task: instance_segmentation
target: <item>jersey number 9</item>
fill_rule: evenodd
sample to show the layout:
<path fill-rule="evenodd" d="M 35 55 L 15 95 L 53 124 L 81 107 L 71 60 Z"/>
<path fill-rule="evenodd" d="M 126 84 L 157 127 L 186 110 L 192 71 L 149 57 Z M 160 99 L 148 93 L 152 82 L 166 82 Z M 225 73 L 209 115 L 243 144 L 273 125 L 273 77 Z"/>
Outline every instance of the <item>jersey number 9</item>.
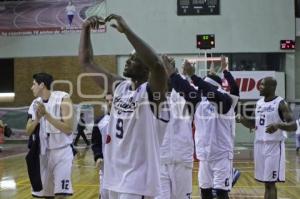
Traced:
<path fill-rule="evenodd" d="M 123 120 L 119 118 L 117 121 L 116 126 L 117 132 L 116 133 L 116 137 L 120 139 L 124 138 L 123 137 L 123 132 L 124 134 L 123 127 Z"/>

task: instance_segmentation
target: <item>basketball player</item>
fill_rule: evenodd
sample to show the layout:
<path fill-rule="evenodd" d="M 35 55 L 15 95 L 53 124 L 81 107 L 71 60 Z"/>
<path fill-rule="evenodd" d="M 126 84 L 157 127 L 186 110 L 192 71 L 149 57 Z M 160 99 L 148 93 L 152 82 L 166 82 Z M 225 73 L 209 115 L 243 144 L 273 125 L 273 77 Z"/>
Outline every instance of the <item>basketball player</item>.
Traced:
<path fill-rule="evenodd" d="M 193 91 L 194 87 L 182 79 L 180 75 L 173 73 L 170 77 L 173 85 L 176 90 L 184 93 L 189 98 L 196 95 L 201 95 L 202 98 L 197 105 L 194 122 L 196 127 L 195 140 L 197 156 L 201 163 L 198 174 L 199 184 L 201 191 L 201 195 L 203 199 L 209 199 L 213 198 L 212 190 L 215 189 L 217 194 L 217 198 L 228 198 L 228 192 L 231 188 L 232 176 L 232 161 L 233 157 L 234 129 L 235 116 L 234 109 L 238 99 L 238 97 L 226 93 L 221 87 L 222 82 L 221 78 L 214 74 L 210 74 L 203 80 L 195 75 L 195 69 L 187 60 L 184 64 L 184 74 L 187 74 L 197 88 L 197 92 Z"/>
<path fill-rule="evenodd" d="M 160 166 L 161 189 L 160 194 L 156 199 L 191 199 L 192 189 L 192 173 L 193 163 L 194 145 L 192 129 L 192 118 L 193 112 L 192 108 L 187 106 L 186 100 L 169 85 L 169 91 L 170 93 L 167 98 L 170 108 L 170 120 L 167 125 L 166 134 L 164 138 L 163 143 L 160 149 L 160 153 L 161 167 Z M 172 58 L 172 64 L 175 68 L 175 62 Z"/>
<path fill-rule="evenodd" d="M 72 103 L 68 94 L 61 91 L 51 91 L 50 87 L 53 80 L 52 76 L 46 73 L 39 73 L 34 75 L 33 76 L 33 84 L 31 89 L 36 99 L 33 100 L 28 112 L 29 118 L 27 123 L 26 130 L 29 136 L 39 124 L 40 152 L 40 171 L 43 190 L 39 192 L 32 192 L 33 197 L 62 199 L 73 194 L 71 176 L 73 154 L 71 146 L 73 138 L 72 136 L 73 126 L 73 112 Z"/>
<path fill-rule="evenodd" d="M 254 154 L 255 172 L 255 179 L 265 184 L 265 192 L 264 199 L 277 199 L 277 193 L 276 182 L 285 182 L 285 143 L 284 145 L 285 135 L 284 131 L 295 131 L 297 128 L 296 123 L 292 122 L 293 118 L 290 110 L 287 104 L 283 98 L 275 95 L 275 92 L 277 84 L 276 80 L 272 77 L 265 77 L 262 81 L 259 87 L 260 95 L 263 97 L 257 101 L 255 111 L 252 118 L 241 117 L 240 121 L 246 128 L 255 129 Z"/>
<path fill-rule="evenodd" d="M 226 57 L 222 55 L 221 58 L 221 67 L 223 74 L 223 75 L 227 82 L 229 87 L 229 89 L 225 87 L 224 88 L 224 84 L 222 84 L 222 88 L 227 91 L 229 91 L 230 94 L 238 97 L 239 99 L 240 95 L 239 88 L 234 78 L 230 72 L 228 66 L 228 64 L 225 58 Z M 239 170 L 233 167 L 232 172 L 232 189 L 238 180 L 241 174 Z M 212 63 L 209 73 L 212 74 L 216 74 L 214 67 Z M 216 197 L 216 190 L 213 190 L 213 196 Z M 237 114 L 237 105 L 235 108 L 235 114 Z M 234 127 L 235 129 L 235 125 L 234 123 Z"/>
<path fill-rule="evenodd" d="M 239 97 L 239 88 L 232 75 L 229 71 L 228 68 L 228 64 L 226 61 L 224 56 L 222 56 L 221 59 L 221 66 L 223 73 L 224 76 L 228 83 L 230 94 Z M 238 169 L 234 168 L 232 170 L 232 188 L 240 177 L 240 173 Z M 173 58 L 165 56 L 162 57 L 164 58 L 163 60 L 168 62 L 171 63 L 175 63 Z M 214 68 L 212 64 L 210 67 L 209 73 L 212 74 L 216 74 L 216 73 Z M 200 100 L 195 97 L 191 102 L 198 103 L 201 99 L 200 97 Z M 216 190 L 213 190 L 213 196 L 216 197 Z M 183 76 L 185 76 L 187 75 L 185 70 L 184 69 L 183 71 Z M 183 66 L 183 70 L 185 66 L 185 64 L 190 64 L 185 62 L 184 62 Z M 166 65 L 168 64 L 167 62 Z M 190 183 L 185 183 L 188 184 Z"/>
<path fill-rule="evenodd" d="M 92 140 L 92 148 L 94 156 L 94 159 L 96 163 L 96 166 L 100 168 L 99 173 L 99 180 L 100 184 L 99 188 L 99 192 L 101 196 L 101 199 L 107 199 L 108 197 L 108 191 L 104 189 L 103 188 L 103 176 L 104 172 L 103 167 L 103 154 L 105 150 L 105 144 L 107 136 L 108 131 L 108 127 L 110 116 L 110 112 L 113 98 L 112 94 L 108 93 L 105 98 L 107 107 L 106 106 L 105 114 L 103 115 L 99 118 L 95 120 L 95 126 L 93 127 L 92 136 L 91 140 Z M 99 198 L 100 199 L 100 195 Z"/>
<path fill-rule="evenodd" d="M 91 28 L 96 28 L 105 22 L 100 17 L 91 17 L 85 21 L 82 28 L 79 53 L 81 65 L 89 72 L 99 72 L 106 75 L 106 82 L 101 78 L 96 79 L 99 84 L 103 89 L 106 84 L 108 88 L 106 91 L 114 94 L 109 124 L 108 125 L 108 139 L 105 148 L 104 159 L 104 174 L 103 187 L 109 191 L 109 199 L 151 199 L 159 194 L 160 186 L 159 169 L 160 165 L 159 158 L 159 148 L 163 140 L 168 115 L 160 114 L 168 111 L 160 111 L 159 107 L 164 107 L 160 103 L 165 101 L 165 95 L 167 84 L 167 76 L 162 62 L 153 49 L 134 33 L 121 16 L 112 14 L 105 19 L 108 22 L 116 21 L 111 25 L 125 35 L 134 48 L 136 53 L 132 54 L 126 62 L 123 75 L 132 80 L 125 80 L 120 82 L 112 92 L 115 81 L 124 80 L 120 77 L 110 73 L 100 66 L 96 66 L 93 60 L 92 48 L 90 38 L 90 32 Z"/>

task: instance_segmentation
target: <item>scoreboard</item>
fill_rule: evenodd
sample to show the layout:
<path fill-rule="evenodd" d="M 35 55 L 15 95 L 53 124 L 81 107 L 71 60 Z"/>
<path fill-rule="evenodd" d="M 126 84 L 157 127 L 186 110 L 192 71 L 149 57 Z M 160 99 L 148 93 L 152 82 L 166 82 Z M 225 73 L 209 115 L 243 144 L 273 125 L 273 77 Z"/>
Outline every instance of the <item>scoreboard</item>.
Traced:
<path fill-rule="evenodd" d="M 177 0 L 177 15 L 182 15 L 180 16 L 189 15 L 219 15 L 220 13 L 220 0 Z"/>
<path fill-rule="evenodd" d="M 213 34 L 198 34 L 200 35 L 196 35 L 196 47 L 200 49 L 210 49 L 215 48 L 215 35 Z"/>
<path fill-rule="evenodd" d="M 295 48 L 295 40 L 281 40 L 280 43 L 280 49 L 285 50 L 294 50 Z"/>

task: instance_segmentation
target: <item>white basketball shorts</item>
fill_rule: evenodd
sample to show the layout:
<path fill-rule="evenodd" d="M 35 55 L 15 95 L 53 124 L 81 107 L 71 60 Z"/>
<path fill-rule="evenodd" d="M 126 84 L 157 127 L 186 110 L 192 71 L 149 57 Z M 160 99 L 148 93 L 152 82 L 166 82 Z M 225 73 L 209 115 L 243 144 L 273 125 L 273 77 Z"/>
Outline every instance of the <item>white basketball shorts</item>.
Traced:
<path fill-rule="evenodd" d="M 40 167 L 41 177 L 43 188 L 43 190 L 39 192 L 32 192 L 32 195 L 36 197 L 52 197 L 55 195 L 72 195 L 73 193 L 71 178 L 73 155 L 71 146 L 66 146 L 66 147 L 58 149 L 47 150 L 45 155 L 40 155 Z"/>
<path fill-rule="evenodd" d="M 254 144 L 254 152 L 255 174 L 255 179 L 262 182 L 284 182 L 285 180 L 285 146 L 284 141 L 256 141 Z"/>
<path fill-rule="evenodd" d="M 232 186 L 232 159 L 226 158 L 222 158 L 222 159 L 206 161 L 207 160 L 201 160 L 199 164 L 198 180 L 199 186 L 200 188 L 205 189 L 213 188 L 214 189 L 219 189 L 223 190 L 230 191 Z"/>
<path fill-rule="evenodd" d="M 121 193 L 108 190 L 109 198 L 110 199 L 154 199 L 154 197 L 149 197 L 133 194 L 125 193 Z"/>
<path fill-rule="evenodd" d="M 191 199 L 192 191 L 192 172 L 193 164 L 192 162 L 190 163 L 183 163 L 165 164 L 161 164 L 160 171 L 161 188 L 160 195 L 155 199 Z"/>

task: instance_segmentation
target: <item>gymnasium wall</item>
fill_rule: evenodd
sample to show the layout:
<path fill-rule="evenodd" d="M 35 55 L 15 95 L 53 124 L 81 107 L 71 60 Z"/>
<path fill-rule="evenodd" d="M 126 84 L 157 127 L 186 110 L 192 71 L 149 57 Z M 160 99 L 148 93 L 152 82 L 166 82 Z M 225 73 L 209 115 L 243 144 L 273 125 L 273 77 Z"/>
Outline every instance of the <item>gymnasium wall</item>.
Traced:
<path fill-rule="evenodd" d="M 300 73 L 300 44 L 299 46 L 300 42 L 300 36 L 296 38 L 296 42 L 297 46 L 296 44 L 295 60 L 295 74 L 297 74 L 297 77 Z M 296 99 L 300 99 L 300 78 L 296 78 L 295 84 L 296 88 Z"/>
<path fill-rule="evenodd" d="M 214 16 L 177 16 L 176 11 L 177 0 L 130 0 L 126 1 L 114 0 L 107 0 L 107 13 L 122 14 L 132 29 L 160 53 L 176 54 L 181 55 L 189 54 L 196 55 L 200 52 L 195 47 L 196 34 L 215 34 L 216 42 L 216 48 L 212 52 L 232 53 L 237 52 L 280 52 L 279 41 L 283 39 L 295 39 L 295 31 L 294 0 L 221 0 L 221 14 Z M 0 107 L 10 106 L 9 107 L 29 105 L 33 98 L 31 90 L 32 74 L 39 72 L 48 72 L 53 73 L 56 79 L 69 80 L 74 83 L 75 91 L 71 98 L 75 104 L 89 99 L 83 99 L 78 96 L 76 81 L 77 77 L 82 71 L 79 66 L 78 59 L 79 33 L 66 33 L 64 34 L 14 37 L 0 37 L 0 58 L 15 58 L 15 89 L 16 97 L 14 103 L 0 103 Z M 117 56 L 127 54 L 132 51 L 132 47 L 123 35 L 108 27 L 107 33 L 93 34 L 92 38 L 95 55 L 104 55 L 96 57 L 96 61 L 108 66 L 109 71 L 117 72 Z M 290 64 L 292 69 L 287 69 L 289 84 L 287 88 L 287 96 L 292 96 L 300 87 L 299 78 L 294 78 L 300 71 L 299 56 L 296 56 L 296 68 L 294 64 L 293 52 L 292 51 L 286 64 Z M 253 134 L 248 135 L 248 130 L 237 124 L 237 142 L 247 142 L 252 143 Z M 86 79 L 83 89 L 86 93 L 94 94 L 100 91 L 96 84 L 90 79 Z M 294 84 L 296 80 L 296 87 L 289 87 Z M 58 88 L 66 89 L 64 85 Z M 299 91 L 295 96 L 300 97 Z"/>
<path fill-rule="evenodd" d="M 107 13 L 116 13 L 123 16 L 134 31 L 148 42 L 159 52 L 174 54 L 193 54 L 199 52 L 195 47 L 195 42 L 196 34 L 203 33 L 210 33 L 215 34 L 216 40 L 216 48 L 212 51 L 217 52 L 280 52 L 279 47 L 279 41 L 282 39 L 295 39 L 295 33 L 294 0 L 231 0 L 221 1 L 221 14 L 214 16 L 177 16 L 176 11 L 177 0 L 149 0 L 145 1 L 137 0 L 124 1 L 116 0 L 107 0 Z M 15 57 L 63 56 L 76 56 L 78 51 L 79 37 L 79 33 L 67 33 L 60 35 L 27 36 L 17 37 L 0 37 L 0 57 L 4 58 Z M 93 37 L 95 54 L 100 55 L 110 55 L 114 54 L 121 55 L 128 54 L 132 49 L 125 37 L 108 27 L 107 33 L 97 33 Z"/>
<path fill-rule="evenodd" d="M 15 97 L 15 101 L 10 103 L 6 103 L 0 102 L 0 107 L 10 107 L 29 106 L 33 99 L 33 95 L 30 89 L 32 85 L 32 78 L 33 74 L 40 72 L 45 72 L 49 73 L 53 75 L 54 79 L 68 81 L 72 84 L 73 88 L 73 93 L 71 97 L 73 103 L 78 104 L 84 101 L 96 100 L 103 100 L 98 98 L 88 98 L 80 97 L 77 91 L 78 86 L 77 81 L 78 77 L 83 71 L 79 64 L 78 57 L 74 56 L 64 56 L 60 57 L 42 57 L 22 58 L 18 58 L 14 59 L 14 77 Z M 82 93 L 90 95 L 94 94 L 100 94 L 102 91 L 99 86 L 96 85 L 92 78 L 88 77 L 84 77 L 81 82 L 81 89 Z M 103 66 L 112 72 L 116 72 L 116 56 L 108 56 L 96 56 L 94 59 L 98 64 Z M 65 83 L 59 83 L 61 84 L 56 84 L 55 89 L 69 91 L 69 86 Z"/>

